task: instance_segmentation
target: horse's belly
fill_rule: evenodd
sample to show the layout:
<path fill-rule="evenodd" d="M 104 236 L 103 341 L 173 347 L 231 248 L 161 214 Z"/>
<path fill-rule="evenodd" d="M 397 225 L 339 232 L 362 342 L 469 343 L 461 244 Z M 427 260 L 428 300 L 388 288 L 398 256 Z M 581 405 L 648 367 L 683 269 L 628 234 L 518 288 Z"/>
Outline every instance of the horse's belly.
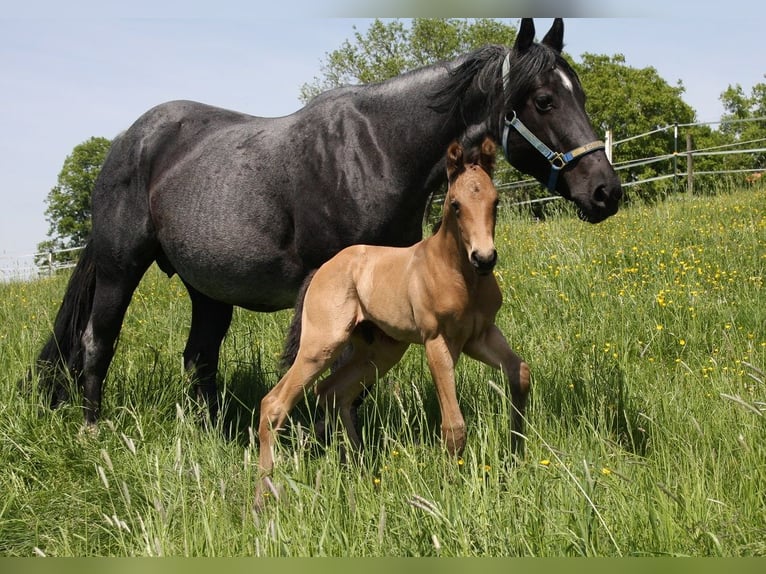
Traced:
<path fill-rule="evenodd" d="M 186 243 L 179 245 L 163 245 L 164 254 L 176 274 L 197 291 L 215 300 L 257 311 L 272 311 L 292 307 L 304 275 L 301 265 L 289 253 L 273 248 L 256 249 L 251 246 L 237 246 L 233 239 L 225 245 L 218 245 L 214 242 L 203 242 L 195 249 L 194 244 Z"/>

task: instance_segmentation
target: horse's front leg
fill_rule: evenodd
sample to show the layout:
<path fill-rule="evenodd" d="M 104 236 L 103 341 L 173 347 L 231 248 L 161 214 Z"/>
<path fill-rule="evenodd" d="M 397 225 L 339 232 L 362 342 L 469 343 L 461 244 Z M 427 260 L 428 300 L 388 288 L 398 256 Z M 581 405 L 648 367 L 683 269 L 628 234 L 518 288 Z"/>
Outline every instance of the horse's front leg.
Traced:
<path fill-rule="evenodd" d="M 195 380 L 197 398 L 207 406 L 211 423 L 215 424 L 219 407 L 216 378 L 221 344 L 231 323 L 233 310 L 232 305 L 216 301 L 200 293 L 190 285 L 185 282 L 192 304 L 192 317 L 190 330 L 183 356 L 186 370 Z"/>
<path fill-rule="evenodd" d="M 425 341 L 425 347 L 427 360 L 436 387 L 441 413 L 441 435 L 447 449 L 451 454 L 460 454 L 464 450 L 466 439 L 466 426 L 456 396 L 454 369 L 460 350 L 455 348 L 443 336 L 439 335 L 435 338 Z"/>
<path fill-rule="evenodd" d="M 479 337 L 471 340 L 466 344 L 464 351 L 467 355 L 495 368 L 501 368 L 509 381 L 513 404 L 511 445 L 514 453 L 521 453 L 523 449 L 523 436 L 525 412 L 530 386 L 530 371 L 528 366 L 510 347 L 501 331 L 494 324 Z"/>

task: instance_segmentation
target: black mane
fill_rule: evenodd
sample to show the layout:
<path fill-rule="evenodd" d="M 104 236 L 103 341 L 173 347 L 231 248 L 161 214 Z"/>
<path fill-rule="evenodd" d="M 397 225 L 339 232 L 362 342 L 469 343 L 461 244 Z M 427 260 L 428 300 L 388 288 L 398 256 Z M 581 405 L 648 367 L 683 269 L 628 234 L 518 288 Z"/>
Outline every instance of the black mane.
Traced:
<path fill-rule="evenodd" d="M 464 56 L 449 72 L 449 81 L 430 95 L 430 108 L 440 113 L 462 114 L 464 99 L 469 90 L 473 86 L 488 98 L 489 106 L 494 107 L 496 96 L 502 93 L 502 61 L 509 52 L 509 48 L 499 45 L 488 45 Z M 554 50 L 543 44 L 535 43 L 521 53 L 514 49 L 511 53 L 509 73 L 511 89 L 504 96 L 503 106 L 507 109 L 511 109 L 519 103 L 532 87 L 536 78 L 547 69 L 561 68 L 576 79 L 576 74 L 564 58 Z M 450 63 L 443 63 L 444 67 Z"/>
<path fill-rule="evenodd" d="M 435 111 L 453 115 L 462 109 L 463 99 L 467 91 L 475 82 L 481 91 L 490 96 L 498 92 L 498 87 L 501 87 L 500 70 L 502 66 L 502 59 L 509 50 L 505 47 L 498 45 L 488 45 L 464 56 L 454 68 L 448 69 L 449 77 L 448 82 L 430 95 L 431 103 L 429 107 Z M 451 62 L 443 62 L 442 66 L 448 67 Z"/>

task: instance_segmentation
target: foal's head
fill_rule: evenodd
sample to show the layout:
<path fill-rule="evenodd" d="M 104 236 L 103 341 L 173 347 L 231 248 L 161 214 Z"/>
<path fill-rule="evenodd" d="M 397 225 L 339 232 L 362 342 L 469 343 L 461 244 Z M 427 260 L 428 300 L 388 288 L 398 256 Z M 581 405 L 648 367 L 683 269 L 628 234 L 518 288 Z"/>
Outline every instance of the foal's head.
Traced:
<path fill-rule="evenodd" d="M 495 160 L 495 145 L 491 139 L 486 138 L 481 146 L 466 153 L 458 142 L 453 142 L 448 149 L 446 163 L 449 186 L 444 208 L 444 223 L 449 228 L 457 229 L 460 241 L 466 252 L 468 259 L 478 273 L 484 275 L 491 273 L 496 263 L 497 255 L 494 243 L 494 234 L 498 200 L 498 195 L 491 178 Z"/>

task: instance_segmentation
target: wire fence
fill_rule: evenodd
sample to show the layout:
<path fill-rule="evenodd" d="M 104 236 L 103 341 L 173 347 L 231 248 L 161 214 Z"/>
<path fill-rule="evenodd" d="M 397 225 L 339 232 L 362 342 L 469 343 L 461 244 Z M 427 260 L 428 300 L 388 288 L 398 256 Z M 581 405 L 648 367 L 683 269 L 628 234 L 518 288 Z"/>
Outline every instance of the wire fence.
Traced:
<path fill-rule="evenodd" d="M 613 167 L 618 172 L 670 162 L 665 173 L 626 181 L 623 177 L 622 186 L 627 189 L 638 185 L 673 179 L 677 187 L 684 178 L 689 187 L 694 176 L 733 174 L 758 174 L 764 172 L 764 168 L 739 168 L 711 170 L 692 170 L 694 159 L 708 156 L 749 155 L 766 152 L 766 137 L 723 144 L 706 148 L 693 149 L 687 145 L 687 149 L 680 150 L 679 129 L 716 124 L 735 124 L 745 122 L 765 122 L 766 117 L 680 124 L 670 124 L 636 135 L 612 142 L 609 133 L 606 137 L 607 155 L 611 161 L 619 152 L 620 146 L 635 140 L 673 131 L 673 150 L 651 157 L 625 159 L 621 161 L 613 161 Z M 58 271 L 76 266 L 76 260 L 62 255 L 80 251 L 84 246 L 79 246 L 65 249 L 19 255 L 0 253 L 0 282 L 27 281 L 54 275 Z M 508 183 L 497 183 L 498 191 L 517 192 L 525 188 L 539 188 L 541 184 L 532 178 Z M 560 196 L 553 195 L 505 203 L 508 206 L 521 206 L 560 200 Z M 686 159 L 686 166 L 682 171 L 678 165 L 678 159 Z"/>
<path fill-rule="evenodd" d="M 21 281 L 27 281 L 54 275 L 57 271 L 74 267 L 77 259 L 61 259 L 63 254 L 79 252 L 85 246 L 78 246 L 70 248 L 27 254 L 14 255 L 10 254 L 0 254 L 0 282 Z"/>
<path fill-rule="evenodd" d="M 718 124 L 723 125 L 758 122 L 766 122 L 766 117 L 735 119 L 723 121 L 671 124 L 612 142 L 608 133 L 605 139 L 607 147 L 606 153 L 616 172 L 625 172 L 640 167 L 661 165 L 664 161 L 669 163 L 664 172 L 657 175 L 632 179 L 622 178 L 622 187 L 628 190 L 632 187 L 650 183 L 673 179 L 677 188 L 685 179 L 688 187 L 694 176 L 748 174 L 757 174 L 766 171 L 766 167 L 746 168 L 733 168 L 710 170 L 693 169 L 694 159 L 713 156 L 750 155 L 766 152 L 766 147 L 755 145 L 766 143 L 766 137 L 742 140 L 705 148 L 694 148 L 681 149 L 679 137 L 681 129 Z M 673 149 L 665 153 L 649 157 L 627 159 L 620 161 L 612 161 L 619 153 L 620 146 L 635 140 L 669 132 L 673 132 Z M 497 184 L 497 189 L 512 192 L 528 188 L 536 188 L 540 185 L 533 177 L 519 181 Z M 551 195 L 505 204 L 512 206 L 520 206 L 559 200 L 561 196 Z M 687 160 L 685 168 L 680 170 L 677 162 L 682 159 Z M 658 173 L 662 169 L 655 169 Z"/>

